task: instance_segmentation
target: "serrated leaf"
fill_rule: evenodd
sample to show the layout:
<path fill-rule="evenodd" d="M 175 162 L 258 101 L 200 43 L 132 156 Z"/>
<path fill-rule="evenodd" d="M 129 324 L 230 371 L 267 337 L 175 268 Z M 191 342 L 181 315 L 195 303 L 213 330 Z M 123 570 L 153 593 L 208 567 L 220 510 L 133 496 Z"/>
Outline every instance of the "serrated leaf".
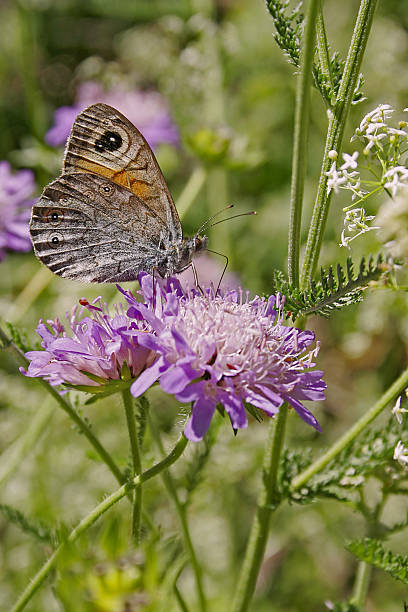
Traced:
<path fill-rule="evenodd" d="M 289 0 L 266 0 L 266 6 L 273 20 L 276 32 L 274 36 L 276 42 L 280 48 L 288 58 L 289 62 L 300 69 L 301 43 L 303 32 L 304 15 L 301 13 L 302 3 L 298 3 L 293 10 L 289 12 Z M 330 77 L 323 72 L 319 61 L 314 62 L 312 68 L 314 84 L 321 94 L 323 98 L 329 106 L 335 106 L 345 65 L 345 62 L 336 51 L 330 58 Z M 356 104 L 362 101 L 364 97 L 361 90 L 364 83 L 363 75 L 359 74 L 353 95 L 352 103 Z"/>
<path fill-rule="evenodd" d="M 282 272 L 275 270 L 273 276 L 273 292 L 278 291 L 286 297 L 285 310 L 289 317 L 293 320 L 301 316 L 318 315 L 327 317 L 335 311 L 359 302 L 363 299 L 363 291 L 374 281 L 378 281 L 391 272 L 393 268 L 393 262 L 389 259 L 385 262 L 381 253 L 376 259 L 371 256 L 368 261 L 363 257 L 359 264 L 359 271 L 357 275 L 354 273 L 352 260 L 348 257 L 345 270 L 340 264 L 336 264 L 336 273 L 332 265 L 327 269 L 321 269 L 319 281 L 312 281 L 308 290 L 302 291 L 297 287 L 292 286 Z"/>
<path fill-rule="evenodd" d="M 5 504 L 0 504 L 0 511 L 7 519 L 11 523 L 19 527 L 23 531 L 33 536 L 42 543 L 54 544 L 55 540 L 55 534 L 53 530 L 41 523 L 35 522 L 24 515 L 20 510 Z"/>
<path fill-rule="evenodd" d="M 408 585 L 408 556 L 393 553 L 391 550 L 386 550 L 380 541 L 370 538 L 363 538 L 365 539 L 354 540 L 348 543 L 346 547 L 352 553 L 359 559 L 376 567 L 383 570 L 396 579 Z"/>

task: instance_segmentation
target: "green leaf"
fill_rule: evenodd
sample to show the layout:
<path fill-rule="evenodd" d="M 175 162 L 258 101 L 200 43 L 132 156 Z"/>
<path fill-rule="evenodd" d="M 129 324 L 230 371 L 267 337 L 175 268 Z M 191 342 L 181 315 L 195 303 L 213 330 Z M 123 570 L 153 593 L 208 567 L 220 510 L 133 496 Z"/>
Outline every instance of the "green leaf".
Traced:
<path fill-rule="evenodd" d="M 396 554 L 389 550 L 385 549 L 380 541 L 369 538 L 364 539 L 354 540 L 348 543 L 346 547 L 352 553 L 359 559 L 376 567 L 383 570 L 389 574 L 394 578 L 408 585 L 408 556 L 404 555 Z"/>
<path fill-rule="evenodd" d="M 276 31 L 274 37 L 276 42 L 287 57 L 290 63 L 300 69 L 301 46 L 304 17 L 303 13 L 301 12 L 302 2 L 298 3 L 293 10 L 289 13 L 289 0 L 266 0 L 267 8 L 273 20 Z M 336 51 L 330 58 L 330 78 L 323 72 L 319 62 L 315 61 L 313 65 L 313 73 L 314 83 L 316 87 L 320 92 L 323 98 L 329 106 L 334 106 L 336 100 L 344 70 L 345 62 Z M 362 101 L 364 97 L 361 89 L 364 83 L 363 76 L 360 74 L 354 91 L 352 103 L 356 104 Z"/>
<path fill-rule="evenodd" d="M 327 269 L 321 269 L 319 281 L 313 281 L 308 289 L 303 291 L 296 287 L 292 286 L 281 271 L 275 270 L 273 276 L 273 293 L 279 292 L 286 297 L 284 308 L 289 317 L 293 320 L 300 316 L 318 315 L 327 317 L 335 311 L 363 300 L 363 291 L 375 281 L 382 281 L 394 268 L 394 262 L 390 259 L 385 260 L 380 253 L 376 259 L 371 255 L 367 262 L 365 256 L 361 259 L 358 273 L 354 273 L 354 267 L 351 258 L 347 258 L 345 270 L 338 262 L 335 272 L 332 265 Z"/>
<path fill-rule="evenodd" d="M 23 531 L 33 536 L 41 542 L 53 545 L 55 544 L 55 532 L 42 523 L 37 523 L 26 517 L 22 512 L 15 508 L 5 504 L 0 504 L 0 511 L 7 519 L 11 523 L 19 527 Z"/>

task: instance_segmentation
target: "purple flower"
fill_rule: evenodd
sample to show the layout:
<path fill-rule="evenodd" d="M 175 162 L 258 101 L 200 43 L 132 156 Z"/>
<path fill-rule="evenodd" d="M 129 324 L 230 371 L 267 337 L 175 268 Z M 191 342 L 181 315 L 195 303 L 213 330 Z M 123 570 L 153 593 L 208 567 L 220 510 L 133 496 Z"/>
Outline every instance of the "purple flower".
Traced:
<path fill-rule="evenodd" d="M 128 292 L 122 290 L 130 306 L 128 316 L 138 321 L 148 321 L 152 331 L 148 333 L 132 331 L 140 344 L 156 352 L 158 357 L 151 366 L 145 369 L 131 386 L 131 393 L 138 398 L 157 380 L 165 392 L 172 394 L 181 402 L 193 402 L 192 414 L 185 428 L 185 434 L 190 440 L 197 441 L 203 438 L 218 405 L 222 405 L 229 417 L 234 429 L 247 427 L 246 402 L 273 417 L 286 400 L 306 422 L 321 431 L 318 421 L 303 404 L 303 400 L 323 400 L 325 386 L 321 371 L 312 369 L 319 348 L 309 349 L 315 339 L 313 332 L 281 325 L 283 300 L 278 296 L 249 299 L 248 294 L 235 290 L 215 295 L 213 289 L 206 290 L 203 295 L 196 290 L 185 293 L 176 279 L 171 278 L 156 287 L 153 301 L 151 277 L 142 273 L 139 278 L 144 302 L 139 302 Z"/>
<path fill-rule="evenodd" d="M 29 170 L 24 170 L 18 171 L 12 174 L 10 164 L 5 161 L 0 161 L 0 261 L 4 259 L 6 255 L 6 249 L 17 251 L 29 251 L 31 248 L 31 241 L 29 235 L 29 222 L 31 210 L 34 200 L 29 198 L 32 194 L 35 188 L 34 178 L 33 173 Z"/>
<path fill-rule="evenodd" d="M 141 131 L 151 147 L 155 148 L 161 143 L 179 144 L 179 136 L 178 131 L 171 119 L 168 108 L 162 96 L 157 92 L 130 91 L 118 88 L 105 91 L 100 83 L 90 81 L 81 84 L 78 89 L 76 100 L 74 106 L 65 106 L 56 110 L 54 117 L 54 124 L 47 133 L 45 139 L 47 143 L 53 146 L 59 146 L 65 144 L 70 132 L 73 123 L 78 113 L 88 106 L 98 102 L 103 102 L 117 109 L 123 114 Z"/>
<path fill-rule="evenodd" d="M 110 314 L 106 305 L 102 303 L 101 298 L 97 298 L 91 305 L 85 299 L 79 302 L 88 309 L 90 315 L 81 318 L 85 308 L 74 307 L 67 317 L 69 327 L 68 331 L 58 319 L 38 322 L 37 332 L 41 337 L 43 350 L 27 352 L 26 357 L 30 362 L 27 371 L 21 370 L 28 377 L 42 377 L 54 385 L 65 383 L 73 385 L 99 386 L 109 380 L 120 380 L 125 362 L 130 377 L 134 378 L 154 361 L 155 356 L 150 349 L 140 345 L 133 334 L 135 330 L 144 331 L 148 328 L 145 322 L 128 319 L 121 306 L 114 306 L 114 315 Z"/>

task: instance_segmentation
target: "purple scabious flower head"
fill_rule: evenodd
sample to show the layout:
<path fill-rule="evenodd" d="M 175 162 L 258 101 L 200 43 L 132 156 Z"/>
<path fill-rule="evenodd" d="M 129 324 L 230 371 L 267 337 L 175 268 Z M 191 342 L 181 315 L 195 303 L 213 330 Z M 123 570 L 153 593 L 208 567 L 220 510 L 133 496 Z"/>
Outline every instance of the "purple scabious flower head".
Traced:
<path fill-rule="evenodd" d="M 74 121 L 78 113 L 87 107 L 98 102 L 102 102 L 115 108 L 128 118 L 139 130 L 153 149 L 162 143 L 168 143 L 178 146 L 180 138 L 177 128 L 172 121 L 166 102 L 158 92 L 148 91 L 127 90 L 118 88 L 105 91 L 100 83 L 90 81 L 82 83 L 78 88 L 77 96 L 73 106 L 63 106 L 56 110 L 54 116 L 54 124 L 45 136 L 46 142 L 52 146 L 64 145 L 69 135 Z"/>
<path fill-rule="evenodd" d="M 32 206 L 35 200 L 30 198 L 35 188 L 34 175 L 30 170 L 22 170 L 12 173 L 9 162 L 1 161 L 0 164 L 0 261 L 4 259 L 6 255 L 6 250 L 21 251 L 26 252 L 32 248 L 29 232 L 29 222 Z"/>
<path fill-rule="evenodd" d="M 303 404 L 304 400 L 323 400 L 325 386 L 321 371 L 312 369 L 319 347 L 311 348 L 315 340 L 314 333 L 282 325 L 283 300 L 278 296 L 249 299 L 248 293 L 236 290 L 214 294 L 214 289 L 207 289 L 203 294 L 196 290 L 184 292 L 179 282 L 173 278 L 156 285 L 154 300 L 151 277 L 142 273 L 139 280 L 144 302 L 139 302 L 128 292 L 123 292 L 130 306 L 127 316 L 149 322 L 151 333 L 134 332 L 140 343 L 156 352 L 158 357 L 150 367 L 145 369 L 131 386 L 131 393 L 138 398 L 157 380 L 165 392 L 172 394 L 181 402 L 193 402 L 192 414 L 185 428 L 185 434 L 191 441 L 199 441 L 205 435 L 217 406 L 221 405 L 227 413 L 234 429 L 247 427 L 245 404 L 250 404 L 273 417 L 285 401 L 291 405 L 306 423 L 321 431 L 318 421 Z"/>
<path fill-rule="evenodd" d="M 123 368 L 126 363 L 127 377 L 134 378 L 154 361 L 155 356 L 150 349 L 139 344 L 136 337 L 128 332 L 146 331 L 147 327 L 146 322 L 129 319 L 121 306 L 114 306 L 112 315 L 100 297 L 91 304 L 84 299 L 79 300 L 83 307 L 74 306 L 70 313 L 66 315 L 68 325 L 66 326 L 58 320 L 40 321 L 36 331 L 42 338 L 41 346 L 43 350 L 26 352 L 26 357 L 30 362 L 26 372 L 22 367 L 20 371 L 28 377 L 41 377 L 49 381 L 51 385 L 67 384 L 71 386 L 85 385 L 89 387 L 98 387 L 111 380 L 118 380 L 122 378 Z M 82 318 L 86 306 L 89 314 Z"/>

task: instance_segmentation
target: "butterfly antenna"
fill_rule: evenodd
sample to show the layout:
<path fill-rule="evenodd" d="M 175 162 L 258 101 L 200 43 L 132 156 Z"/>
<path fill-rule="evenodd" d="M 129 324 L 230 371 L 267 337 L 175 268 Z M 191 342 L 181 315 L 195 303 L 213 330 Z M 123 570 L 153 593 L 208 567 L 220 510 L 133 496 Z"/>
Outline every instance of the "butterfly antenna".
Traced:
<path fill-rule="evenodd" d="M 235 206 L 233 205 L 235 204 L 231 204 L 227 206 L 218 211 L 214 214 L 202 224 L 198 230 L 197 229 L 196 236 L 210 223 L 210 222 L 220 214 L 225 211 Z"/>
<path fill-rule="evenodd" d="M 210 225 L 209 227 L 213 227 L 225 221 L 240 217 L 244 216 L 255 215 L 258 213 L 255 211 L 249 211 L 251 212 L 242 213 L 229 217 L 226 218 L 216 222 Z"/>

